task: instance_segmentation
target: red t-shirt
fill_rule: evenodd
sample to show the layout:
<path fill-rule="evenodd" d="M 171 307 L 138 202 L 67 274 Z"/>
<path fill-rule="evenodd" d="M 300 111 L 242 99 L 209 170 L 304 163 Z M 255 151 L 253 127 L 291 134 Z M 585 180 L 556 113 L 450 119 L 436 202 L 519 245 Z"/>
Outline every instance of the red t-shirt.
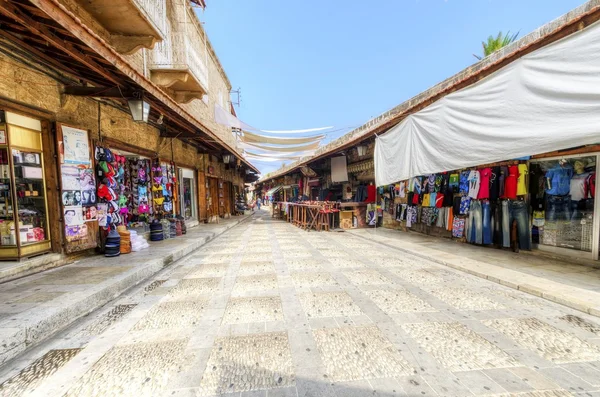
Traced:
<path fill-rule="evenodd" d="M 477 199 L 489 199 L 490 194 L 489 187 L 490 189 L 490 184 L 491 168 L 485 168 L 481 170 L 480 171 L 480 190 L 479 188 Z"/>
<path fill-rule="evenodd" d="M 518 166 L 508 166 L 508 175 L 505 181 L 505 187 L 504 198 L 511 199 L 517 199 L 517 185 L 519 174 L 518 170 Z"/>
<path fill-rule="evenodd" d="M 366 202 L 370 203 L 374 203 L 376 200 L 376 187 L 373 185 L 368 185 L 367 188 L 367 198 Z"/>

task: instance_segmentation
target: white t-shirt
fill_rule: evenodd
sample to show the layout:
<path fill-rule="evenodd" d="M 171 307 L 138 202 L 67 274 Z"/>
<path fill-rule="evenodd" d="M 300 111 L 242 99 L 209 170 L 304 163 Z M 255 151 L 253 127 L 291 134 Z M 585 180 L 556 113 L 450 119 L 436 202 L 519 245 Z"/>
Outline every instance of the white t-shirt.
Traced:
<path fill-rule="evenodd" d="M 583 173 L 574 175 L 570 181 L 570 190 L 571 200 L 576 201 L 581 200 L 585 198 L 585 186 L 586 180 L 590 173 Z"/>
<path fill-rule="evenodd" d="M 472 171 L 470 171 L 468 179 L 469 183 L 469 189 L 468 196 L 474 199 L 477 199 L 478 194 L 480 187 L 480 180 L 481 182 L 480 172 L 476 170 Z"/>

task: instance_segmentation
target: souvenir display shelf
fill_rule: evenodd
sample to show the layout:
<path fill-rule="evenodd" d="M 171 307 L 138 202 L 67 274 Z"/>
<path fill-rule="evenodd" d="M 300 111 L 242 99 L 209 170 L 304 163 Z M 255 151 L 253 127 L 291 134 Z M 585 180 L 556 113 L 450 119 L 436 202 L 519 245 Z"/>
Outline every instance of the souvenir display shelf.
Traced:
<path fill-rule="evenodd" d="M 16 259 L 36 255 L 50 250 L 51 246 L 48 232 L 46 188 L 44 176 L 41 132 L 8 124 L 0 125 L 0 130 L 5 131 L 4 142 L 0 144 L 0 259 Z"/>

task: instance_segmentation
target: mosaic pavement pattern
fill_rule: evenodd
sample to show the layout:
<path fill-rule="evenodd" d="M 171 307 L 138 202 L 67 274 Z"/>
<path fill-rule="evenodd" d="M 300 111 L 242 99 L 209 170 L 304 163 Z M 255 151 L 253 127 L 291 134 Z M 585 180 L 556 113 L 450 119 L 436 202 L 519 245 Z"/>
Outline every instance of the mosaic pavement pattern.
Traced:
<path fill-rule="evenodd" d="M 231 298 L 228 303 L 223 319 L 223 324 L 247 323 L 254 322 L 263 322 L 274 321 L 283 319 L 283 312 L 280 297 L 251 297 L 249 298 Z"/>
<path fill-rule="evenodd" d="M 464 371 L 482 369 L 513 367 L 518 365 L 517 361 L 505 352 L 481 336 L 470 330 L 464 324 L 454 323 L 422 323 L 420 324 L 406 324 L 402 326 L 407 332 L 412 337 L 428 352 L 432 354 L 445 368 L 451 371 Z"/>
<path fill-rule="evenodd" d="M 314 330 L 313 334 L 326 369 L 328 377 L 336 381 L 346 381 L 364 379 L 382 378 L 407 375 L 411 373 L 412 369 L 407 361 L 399 354 L 394 346 L 385 338 L 377 327 L 345 327 Z"/>
<path fill-rule="evenodd" d="M 600 323 L 598 319 L 529 295 L 346 233 L 308 233 L 289 224 L 272 220 L 266 211 L 259 212 L 252 221 L 241 224 L 160 273 L 153 279 L 113 301 L 107 309 L 95 313 L 0 369 L 0 396 L 20 396 L 34 389 L 37 396 L 241 396 L 270 397 L 445 396 L 552 397 L 600 395 Z M 37 276 L 34 292 L 21 295 L 22 302 L 0 306 L 0 321 L 10 316 L 11 305 L 30 305 L 51 300 L 72 286 L 60 285 L 61 269 Z M 131 267 L 78 267 L 75 271 L 79 283 L 100 282 L 111 275 L 120 275 Z"/>
<path fill-rule="evenodd" d="M 22 370 L 19 374 L 0 385 L 0 395 L 6 397 L 20 396 L 25 393 L 33 391 L 40 382 L 49 377 L 68 362 L 83 349 L 71 349 L 51 350 L 35 361 L 30 365 Z"/>
<path fill-rule="evenodd" d="M 308 293 L 300 294 L 299 298 L 303 308 L 308 317 L 324 317 L 347 316 L 354 316 L 363 314 L 362 310 L 358 307 L 347 293 L 343 292 L 325 292 L 321 293 Z"/>
<path fill-rule="evenodd" d="M 487 320 L 483 323 L 490 327 L 494 328 L 508 336 L 522 346 L 531 350 L 548 360 L 557 363 L 566 363 L 588 361 L 600 361 L 600 346 L 593 345 L 580 339 L 574 335 L 556 328 L 535 318 L 503 319 Z"/>
<path fill-rule="evenodd" d="M 436 312 L 437 310 L 429 304 L 415 295 L 405 290 L 379 289 L 381 290 L 373 290 L 365 291 L 365 293 L 379 308 L 387 314 L 394 314 L 414 312 Z"/>
<path fill-rule="evenodd" d="M 202 378 L 200 390 L 200 395 L 209 396 L 232 392 L 239 392 L 292 386 L 296 383 L 287 334 L 283 332 L 221 338 L 216 341 L 207 363 L 205 372 Z"/>
<path fill-rule="evenodd" d="M 154 395 L 166 386 L 167 382 L 183 359 L 183 353 L 186 342 L 177 340 L 168 342 L 141 344 L 115 347 L 105 354 L 67 393 L 64 397 L 101 396 L 111 397 L 132 396 L 149 396 Z"/>
<path fill-rule="evenodd" d="M 197 300 L 195 301 L 174 301 L 161 303 L 152 309 L 134 326 L 134 330 L 156 329 L 167 328 L 181 328 L 192 327 L 198 324 L 202 316 L 202 312 L 207 306 L 208 300 Z"/>

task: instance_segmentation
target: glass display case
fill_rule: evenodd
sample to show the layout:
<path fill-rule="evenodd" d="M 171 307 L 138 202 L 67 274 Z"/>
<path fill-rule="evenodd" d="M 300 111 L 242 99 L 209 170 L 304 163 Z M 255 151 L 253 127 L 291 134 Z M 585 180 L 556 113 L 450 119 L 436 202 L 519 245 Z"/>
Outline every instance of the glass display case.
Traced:
<path fill-rule="evenodd" d="M 37 130 L 35 120 L 31 123 L 29 118 L 19 116 L 15 118 L 15 124 L 10 124 L 8 116 L 6 124 L 0 124 L 0 260 L 18 259 L 35 255 L 49 251 L 51 247 L 48 230 L 46 190 L 44 177 L 41 129 Z"/>

